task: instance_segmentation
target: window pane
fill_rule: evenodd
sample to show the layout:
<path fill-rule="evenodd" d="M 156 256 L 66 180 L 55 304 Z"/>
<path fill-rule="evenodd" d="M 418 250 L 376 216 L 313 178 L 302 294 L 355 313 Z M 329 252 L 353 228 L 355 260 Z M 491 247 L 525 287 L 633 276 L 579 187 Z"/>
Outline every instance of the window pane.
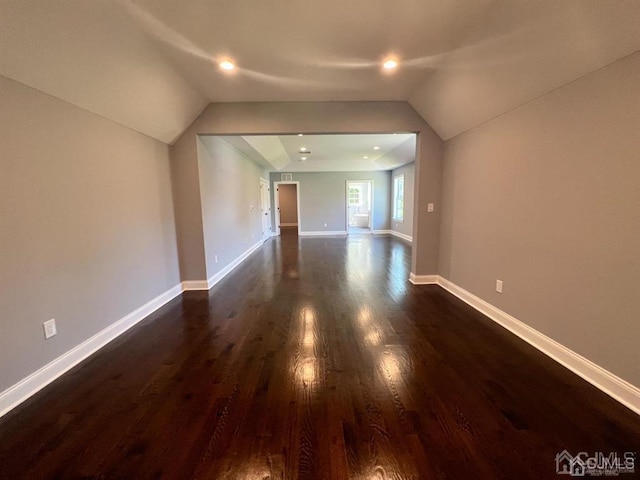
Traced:
<path fill-rule="evenodd" d="M 350 188 L 349 191 L 348 195 L 349 199 L 349 205 L 360 205 L 360 190 L 356 188 Z"/>

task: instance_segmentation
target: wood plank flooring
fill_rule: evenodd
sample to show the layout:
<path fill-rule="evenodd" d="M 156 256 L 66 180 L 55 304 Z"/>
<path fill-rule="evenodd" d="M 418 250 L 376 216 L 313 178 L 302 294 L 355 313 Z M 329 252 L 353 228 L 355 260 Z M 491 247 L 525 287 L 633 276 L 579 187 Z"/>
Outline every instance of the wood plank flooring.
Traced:
<path fill-rule="evenodd" d="M 410 246 L 390 237 L 302 238 L 284 231 L 282 238 L 272 239 L 210 292 L 186 292 L 0 420 L 0 479 L 399 479 L 527 479 L 570 478 L 556 475 L 555 454 L 561 451 L 640 452 L 640 418 L 576 376 L 436 286 L 414 286 L 409 283 Z"/>

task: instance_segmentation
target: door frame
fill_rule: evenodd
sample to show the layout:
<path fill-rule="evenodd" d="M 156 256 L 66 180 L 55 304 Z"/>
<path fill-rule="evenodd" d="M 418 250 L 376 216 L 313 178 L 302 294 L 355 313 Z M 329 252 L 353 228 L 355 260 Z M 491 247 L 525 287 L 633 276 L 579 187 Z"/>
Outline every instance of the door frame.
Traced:
<path fill-rule="evenodd" d="M 260 192 L 261 210 L 263 206 L 262 203 L 262 188 L 266 186 L 266 213 L 267 219 L 268 231 L 263 231 L 263 240 L 265 241 L 272 236 L 272 231 L 271 208 L 271 198 L 270 185 L 268 180 L 260 177 Z M 263 221 L 264 212 L 261 211 L 261 216 L 261 221 Z"/>
<path fill-rule="evenodd" d="M 374 179 L 360 180 L 355 179 L 353 180 L 346 180 L 345 187 L 345 229 L 348 236 L 349 232 L 349 184 L 362 184 L 366 183 L 369 184 L 370 192 L 370 210 L 369 223 L 368 227 L 369 229 L 369 233 L 372 234 L 374 230 L 373 228 L 374 208 Z"/>
<path fill-rule="evenodd" d="M 274 211 L 275 213 L 274 217 L 275 219 L 275 235 L 281 235 L 280 226 L 280 218 L 279 195 L 279 186 L 286 184 L 292 184 L 296 185 L 296 193 L 297 215 L 297 231 L 300 235 L 301 227 L 301 221 L 300 198 L 300 181 L 274 181 L 274 199 L 275 207 Z"/>

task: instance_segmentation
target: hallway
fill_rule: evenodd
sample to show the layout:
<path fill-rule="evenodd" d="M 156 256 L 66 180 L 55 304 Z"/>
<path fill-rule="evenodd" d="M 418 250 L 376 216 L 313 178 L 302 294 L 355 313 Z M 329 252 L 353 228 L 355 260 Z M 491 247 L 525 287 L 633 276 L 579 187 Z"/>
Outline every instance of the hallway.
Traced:
<path fill-rule="evenodd" d="M 554 456 L 560 451 L 638 451 L 640 444 L 640 418 L 612 399 L 437 286 L 415 286 L 409 283 L 410 246 L 391 237 L 361 235 L 342 238 L 305 238 L 284 229 L 281 237 L 273 237 L 211 291 L 184 293 L 0 420 L 0 479 L 43 478 L 290 479 L 299 478 L 336 479 L 556 479 Z"/>

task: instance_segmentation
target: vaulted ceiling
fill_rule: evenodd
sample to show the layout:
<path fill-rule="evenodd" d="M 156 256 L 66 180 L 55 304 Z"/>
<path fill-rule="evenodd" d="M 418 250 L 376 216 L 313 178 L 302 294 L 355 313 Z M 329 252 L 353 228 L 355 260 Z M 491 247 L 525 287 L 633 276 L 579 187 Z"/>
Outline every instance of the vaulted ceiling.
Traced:
<path fill-rule="evenodd" d="M 633 0 L 532 0 L 333 0 L 311 1 L 271 0 L 191 0 L 187 3 L 168 0 L 24 0 L 0 2 L 0 74 L 171 144 L 209 102 L 264 101 L 407 100 L 443 139 L 448 139 L 640 49 L 640 2 Z M 379 63 L 390 55 L 400 61 L 394 72 L 383 72 Z M 222 71 L 217 63 L 225 58 L 235 61 L 237 68 L 231 72 Z"/>

